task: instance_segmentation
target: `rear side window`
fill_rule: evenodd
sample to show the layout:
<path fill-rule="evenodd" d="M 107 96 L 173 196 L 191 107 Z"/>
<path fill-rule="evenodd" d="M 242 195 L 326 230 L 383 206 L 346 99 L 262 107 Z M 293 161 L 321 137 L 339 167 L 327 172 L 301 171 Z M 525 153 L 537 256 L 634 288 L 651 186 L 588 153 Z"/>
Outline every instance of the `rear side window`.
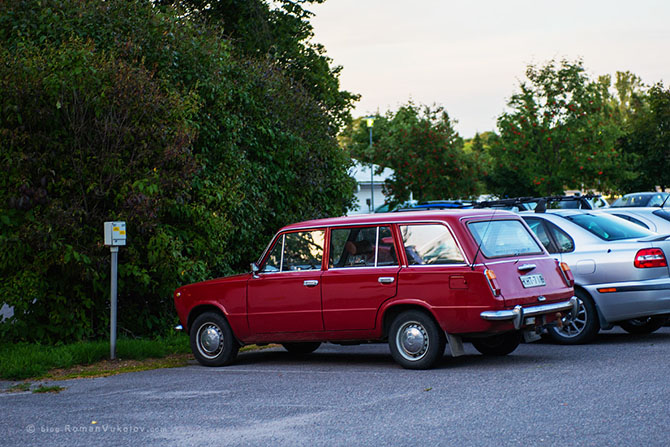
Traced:
<path fill-rule="evenodd" d="M 549 253 L 563 253 L 572 252 L 574 249 L 574 241 L 566 233 L 551 222 L 535 217 L 522 216 L 523 218 L 531 229 L 542 243 Z"/>
<path fill-rule="evenodd" d="M 603 240 L 610 241 L 630 239 L 649 236 L 655 234 L 647 230 L 640 226 L 617 217 L 606 215 L 585 213 L 563 217 L 581 227 Z"/>
<path fill-rule="evenodd" d="M 329 268 L 375 267 L 392 266 L 398 265 L 391 229 L 389 226 L 338 228 L 331 230 L 330 257 Z"/>
<path fill-rule="evenodd" d="M 461 264 L 465 262 L 464 258 L 449 230 L 444 225 L 436 224 L 418 224 L 416 225 L 401 225 L 400 229 L 403 241 L 404 248 L 406 253 L 409 265 L 428 265 L 451 264 Z"/>
<path fill-rule="evenodd" d="M 476 242 L 481 247 L 481 251 L 487 258 L 504 257 L 533 254 L 539 254 L 544 253 L 542 249 L 525 226 L 520 221 L 514 220 L 489 220 L 491 221 L 470 222 L 468 227 Z"/>

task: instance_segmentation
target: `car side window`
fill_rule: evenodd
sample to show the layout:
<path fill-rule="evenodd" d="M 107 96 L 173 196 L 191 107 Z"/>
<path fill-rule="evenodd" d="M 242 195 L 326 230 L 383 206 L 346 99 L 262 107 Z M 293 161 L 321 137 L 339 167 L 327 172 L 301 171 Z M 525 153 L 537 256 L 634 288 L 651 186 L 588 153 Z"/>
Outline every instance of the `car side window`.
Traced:
<path fill-rule="evenodd" d="M 275 243 L 269 255 L 262 270 L 267 273 L 274 272 L 302 271 L 307 270 L 320 270 L 323 256 L 325 234 L 325 230 L 315 230 L 311 231 L 306 231 L 287 233 L 280 236 Z"/>
<path fill-rule="evenodd" d="M 370 267 L 377 267 L 398 265 L 391 229 L 389 226 L 338 228 L 331 230 L 329 268 Z"/>
<path fill-rule="evenodd" d="M 541 219 L 524 218 L 526 222 L 533 232 L 538 238 L 545 248 L 549 253 L 556 253 L 557 251 L 552 242 Z"/>
<path fill-rule="evenodd" d="M 558 248 L 558 252 L 562 253 L 566 253 L 574 251 L 574 242 L 570 236 L 554 224 L 550 222 L 547 222 L 548 229 L 555 241 Z"/>
<path fill-rule="evenodd" d="M 444 225 L 436 224 L 418 224 L 416 225 L 401 225 L 400 229 L 407 258 L 409 265 L 429 265 L 452 264 L 461 264 L 465 262 L 464 258 L 449 230 Z"/>

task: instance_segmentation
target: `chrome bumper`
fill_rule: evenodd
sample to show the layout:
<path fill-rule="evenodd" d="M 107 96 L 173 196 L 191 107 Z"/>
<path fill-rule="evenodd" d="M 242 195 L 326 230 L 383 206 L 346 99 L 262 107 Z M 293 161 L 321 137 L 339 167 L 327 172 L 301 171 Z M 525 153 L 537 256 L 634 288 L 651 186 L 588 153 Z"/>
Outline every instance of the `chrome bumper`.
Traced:
<path fill-rule="evenodd" d="M 512 310 L 488 311 L 483 311 L 480 315 L 484 320 L 493 321 L 505 321 L 512 320 L 514 324 L 515 329 L 520 329 L 523 325 L 524 319 L 532 317 L 540 316 L 563 311 L 570 311 L 573 315 L 577 315 L 579 305 L 577 298 L 573 296 L 569 301 L 564 302 L 540 305 L 524 308 L 519 305 L 515 306 Z"/>

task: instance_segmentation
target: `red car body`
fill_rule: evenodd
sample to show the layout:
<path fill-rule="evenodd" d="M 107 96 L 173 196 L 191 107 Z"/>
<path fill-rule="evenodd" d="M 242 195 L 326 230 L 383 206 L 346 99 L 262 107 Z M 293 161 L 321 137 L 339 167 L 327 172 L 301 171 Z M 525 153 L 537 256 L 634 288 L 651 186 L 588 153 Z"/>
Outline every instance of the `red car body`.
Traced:
<path fill-rule="evenodd" d="M 521 219 L 512 213 L 492 210 L 448 210 L 379 214 L 325 219 L 296 223 L 281 229 L 249 273 L 182 286 L 175 291 L 174 301 L 182 326 L 191 333 L 192 346 L 197 359 L 205 365 L 228 364 L 232 359 L 213 355 L 225 351 L 225 343 L 232 342 L 233 359 L 239 345 L 276 342 L 296 351 L 309 351 L 320 342 L 388 341 L 410 348 L 403 367 L 429 368 L 436 360 L 412 363 L 414 349 L 444 349 L 444 342 L 448 339 L 453 356 L 462 353 L 462 341 L 502 340 L 496 336 L 508 334 L 534 333 L 574 307 L 571 272 L 549 256 Z M 419 315 L 414 324 L 401 326 L 394 342 L 389 331 L 400 314 Z M 367 260 L 357 258 L 347 251 L 356 244 L 368 246 Z M 204 314 L 221 316 L 219 322 L 201 323 Z M 433 323 L 438 329 L 430 347 L 428 330 Z M 509 239 L 523 239 L 525 245 L 515 253 L 517 241 Z M 490 353 L 504 354 L 505 349 L 494 348 Z M 369 242 L 361 243 L 367 233 Z M 194 327 L 197 319 L 200 329 Z"/>

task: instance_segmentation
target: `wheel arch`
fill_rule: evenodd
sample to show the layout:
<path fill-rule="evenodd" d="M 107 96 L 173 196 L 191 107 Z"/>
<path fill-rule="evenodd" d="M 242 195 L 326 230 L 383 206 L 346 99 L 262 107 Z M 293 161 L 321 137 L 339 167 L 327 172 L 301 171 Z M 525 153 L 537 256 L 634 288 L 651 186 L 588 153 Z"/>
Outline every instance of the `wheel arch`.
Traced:
<path fill-rule="evenodd" d="M 383 339 L 388 338 L 389 329 L 394 319 L 403 312 L 410 310 L 416 310 L 424 313 L 434 320 L 435 324 L 441 329 L 441 326 L 429 307 L 418 303 L 398 303 L 396 304 L 392 304 L 383 310 L 382 319 L 382 335 Z"/>
<path fill-rule="evenodd" d="M 597 301 L 591 293 L 585 288 L 579 284 L 575 284 L 574 287 L 575 293 L 579 292 L 582 293 L 590 298 L 594 304 L 598 318 L 598 321 L 601 329 L 611 328 L 612 324 L 605 319 L 599 305 Z"/>
<path fill-rule="evenodd" d="M 230 324 L 228 317 L 223 309 L 213 304 L 202 304 L 195 307 L 189 312 L 186 330 L 186 333 L 189 333 L 196 318 L 206 312 L 211 312 L 216 313 L 220 315 L 225 319 L 228 324 Z"/>

